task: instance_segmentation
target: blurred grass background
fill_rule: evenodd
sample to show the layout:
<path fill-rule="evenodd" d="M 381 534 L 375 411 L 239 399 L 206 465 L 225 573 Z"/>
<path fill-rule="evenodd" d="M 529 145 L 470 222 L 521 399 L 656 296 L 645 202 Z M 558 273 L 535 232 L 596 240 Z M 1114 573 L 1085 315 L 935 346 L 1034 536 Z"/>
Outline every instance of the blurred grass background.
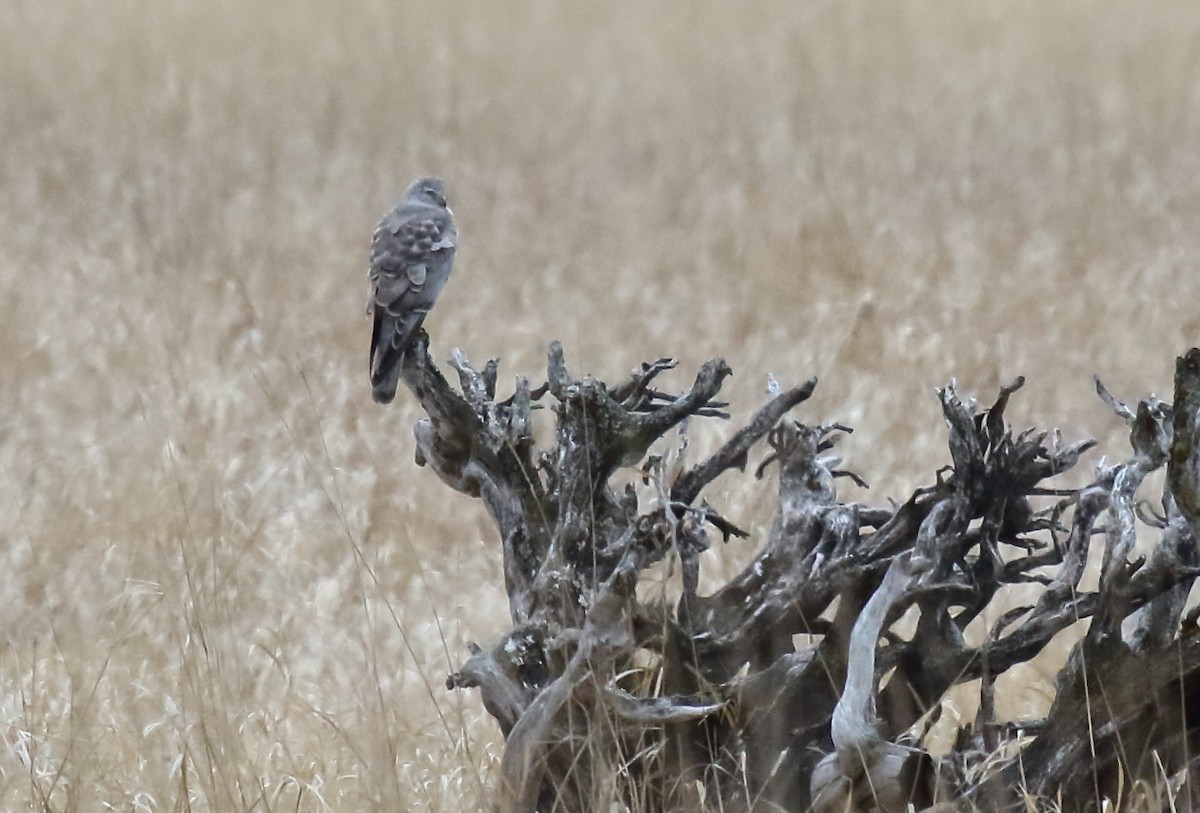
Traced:
<path fill-rule="evenodd" d="M 1010 412 L 1015 421 L 1096 437 L 1119 459 L 1122 431 L 1091 391 L 1096 372 L 1122 397 L 1169 392 L 1173 357 L 1200 333 L 1200 151 L 1200 9 L 1190 4 L 948 2 L 535 4 L 183 0 L 0 3 L 0 562 L 0 808 L 51 810 L 454 810 L 483 799 L 499 738 L 475 696 L 446 693 L 441 680 L 465 657 L 465 640 L 488 641 L 506 628 L 497 543 L 481 508 L 412 465 L 413 401 L 377 408 L 366 381 L 365 255 L 375 220 L 415 175 L 444 175 L 462 236 L 456 274 L 427 323 L 439 359 L 459 345 L 475 360 L 502 357 L 502 380 L 542 370 L 547 342 L 562 339 L 572 369 L 612 379 L 662 354 L 681 359 L 678 387 L 711 355 L 729 359 L 734 416 L 743 418 L 763 399 L 768 372 L 788 384 L 818 374 L 822 383 L 799 417 L 842 420 L 858 428 L 842 453 L 874 487 L 847 499 L 903 498 L 949 459 L 933 387 L 953 377 L 983 400 L 1018 373 L 1030 381 Z M 722 483 L 712 497 L 735 522 L 762 531 L 771 516 L 771 484 Z M 1044 702 L 1049 686 L 1032 667 L 1006 703 L 1013 713 Z M 731 429 L 694 426 L 700 449 Z"/>

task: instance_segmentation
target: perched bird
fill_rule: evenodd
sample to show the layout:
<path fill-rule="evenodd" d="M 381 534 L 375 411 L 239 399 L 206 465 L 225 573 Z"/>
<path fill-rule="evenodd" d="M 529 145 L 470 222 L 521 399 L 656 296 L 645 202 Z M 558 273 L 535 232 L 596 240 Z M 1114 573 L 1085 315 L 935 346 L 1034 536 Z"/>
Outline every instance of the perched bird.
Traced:
<path fill-rule="evenodd" d="M 406 350 L 449 277 L 454 261 L 457 239 L 452 213 L 446 202 L 443 182 L 436 178 L 422 178 L 413 183 L 393 210 L 383 218 L 373 235 L 370 259 L 367 315 L 374 318 L 370 349 L 369 369 L 374 401 L 383 405 L 394 399 L 402 359 Z"/>

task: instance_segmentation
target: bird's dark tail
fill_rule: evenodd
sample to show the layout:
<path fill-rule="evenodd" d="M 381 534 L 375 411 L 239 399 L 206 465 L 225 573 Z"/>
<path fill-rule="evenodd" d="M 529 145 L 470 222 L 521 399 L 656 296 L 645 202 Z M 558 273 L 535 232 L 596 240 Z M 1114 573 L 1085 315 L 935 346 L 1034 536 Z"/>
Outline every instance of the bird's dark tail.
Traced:
<path fill-rule="evenodd" d="M 397 388 L 403 354 L 396 354 L 390 366 L 377 378 L 372 378 L 372 395 L 375 402 L 381 404 L 388 404 L 394 400 Z"/>
<path fill-rule="evenodd" d="M 402 358 L 402 351 L 394 345 L 394 340 L 397 329 L 397 319 L 383 314 L 377 314 L 374 322 L 369 363 L 369 369 L 374 401 L 380 404 L 389 404 L 395 397 Z"/>
<path fill-rule="evenodd" d="M 426 311 L 413 311 L 398 317 L 382 314 L 376 316 L 373 329 L 370 358 L 370 377 L 373 390 L 373 400 L 380 404 L 389 404 L 395 397 L 399 377 L 405 354 L 424 319 Z"/>

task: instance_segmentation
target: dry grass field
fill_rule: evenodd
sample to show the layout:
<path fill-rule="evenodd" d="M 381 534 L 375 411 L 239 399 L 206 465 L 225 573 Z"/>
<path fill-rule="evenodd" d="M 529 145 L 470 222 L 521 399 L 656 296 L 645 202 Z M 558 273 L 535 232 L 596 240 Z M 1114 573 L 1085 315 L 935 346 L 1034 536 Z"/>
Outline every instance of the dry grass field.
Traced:
<path fill-rule="evenodd" d="M 1097 438 L 1119 458 L 1122 429 L 1091 391 L 1094 372 L 1125 398 L 1169 390 L 1173 357 L 1200 336 L 1200 8 L 1190 4 L 949 2 L 536 4 L 184 0 L 8 0 L 0 8 L 0 612 L 0 809 L 52 811 L 369 811 L 474 809 L 486 796 L 500 738 L 474 695 L 448 694 L 441 684 L 473 640 L 486 641 L 507 628 L 497 544 L 482 508 L 412 465 L 412 398 L 381 409 L 369 397 L 364 309 L 366 246 L 377 218 L 415 175 L 444 175 L 463 237 L 455 275 L 427 324 L 438 359 L 460 345 L 472 359 L 503 358 L 502 379 L 540 372 L 549 340 L 563 340 L 572 369 L 614 379 L 644 359 L 678 356 L 681 384 L 706 357 L 725 355 L 736 374 L 727 387 L 739 418 L 763 399 L 768 372 L 787 382 L 822 377 L 801 418 L 842 420 L 858 428 L 843 455 L 874 487 L 854 499 L 902 498 L 948 460 L 934 387 L 952 377 L 984 399 L 1017 373 L 1030 378 L 1012 418 Z M 769 520 L 772 485 L 730 482 L 714 493 L 731 519 L 760 531 Z M 1045 706 L 1051 668 L 1032 666 L 1006 685 L 1009 714 Z M 699 446 L 728 429 L 695 427 Z"/>

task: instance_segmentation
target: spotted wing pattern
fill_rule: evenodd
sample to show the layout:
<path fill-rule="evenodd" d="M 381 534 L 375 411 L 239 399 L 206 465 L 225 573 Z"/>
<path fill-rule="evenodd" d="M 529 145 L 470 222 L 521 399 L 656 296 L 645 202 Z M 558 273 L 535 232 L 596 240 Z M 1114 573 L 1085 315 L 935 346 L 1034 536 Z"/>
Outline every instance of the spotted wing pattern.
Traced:
<path fill-rule="evenodd" d="M 388 403 L 394 398 L 401 361 L 405 350 L 413 339 L 449 276 L 456 247 L 456 234 L 451 214 L 447 208 L 415 203 L 406 199 L 380 223 L 373 236 L 369 270 L 370 290 L 367 309 L 374 319 L 370 351 L 370 375 L 374 399 L 380 403 Z"/>

